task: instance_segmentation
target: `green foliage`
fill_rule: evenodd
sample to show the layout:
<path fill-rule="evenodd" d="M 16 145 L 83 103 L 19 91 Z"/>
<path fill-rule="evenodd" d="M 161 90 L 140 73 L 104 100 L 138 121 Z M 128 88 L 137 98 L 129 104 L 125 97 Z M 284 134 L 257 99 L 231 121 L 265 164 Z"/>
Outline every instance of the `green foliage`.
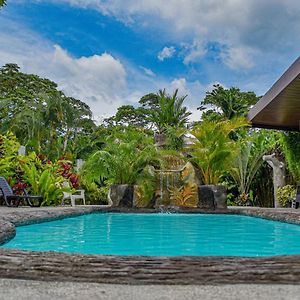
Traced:
<path fill-rule="evenodd" d="M 129 105 L 123 105 L 118 108 L 115 116 L 105 119 L 104 122 L 107 126 L 127 126 L 148 127 L 149 123 L 147 114 L 147 110 L 141 107 L 135 108 L 133 106 Z"/>
<path fill-rule="evenodd" d="M 90 108 L 81 101 L 67 96 L 59 90 L 54 82 L 35 75 L 22 73 L 16 64 L 8 64 L 0 68 L 0 175 L 5 176 L 13 184 L 19 180 L 25 180 L 33 194 L 44 194 L 46 206 L 59 204 L 62 193 L 61 183 L 65 180 L 58 172 L 59 164 L 45 164 L 48 159 L 55 161 L 62 156 L 71 160 L 81 157 L 87 161 L 82 170 L 82 186 L 86 191 L 88 203 L 106 202 L 109 184 L 130 184 L 139 186 L 139 193 L 145 205 L 151 201 L 157 184 L 154 167 L 164 170 L 180 168 L 187 159 L 186 154 L 197 168 L 204 184 L 215 184 L 226 180 L 232 187 L 232 198 L 251 199 L 255 204 L 266 205 L 272 195 L 272 177 L 269 169 L 261 160 L 262 153 L 274 150 L 278 151 L 278 134 L 268 131 L 249 131 L 245 120 L 236 118 L 247 114 L 248 108 L 259 99 L 251 92 L 242 92 L 236 88 L 226 89 L 217 85 L 212 91 L 207 93 L 204 102 L 202 120 L 195 125 L 192 132 L 198 141 L 187 149 L 184 149 L 184 136 L 187 131 L 187 124 L 190 113 L 184 105 L 185 97 L 179 97 L 177 89 L 172 95 L 168 95 L 165 90 L 160 90 L 157 94 L 151 93 L 144 96 L 140 99 L 138 108 L 127 104 L 119 107 L 116 115 L 108 119 L 100 126 L 96 127 L 92 119 Z M 300 145 L 297 134 L 285 134 L 282 142 L 289 169 L 296 180 L 300 180 Z M 156 151 L 153 143 L 153 128 L 166 137 L 167 144 Z M 45 160 L 38 159 L 36 155 L 18 156 L 17 151 L 20 145 L 25 145 L 28 151 L 34 151 L 45 156 Z M 185 190 L 178 190 L 175 198 L 181 203 L 185 203 L 189 197 Z"/>
<path fill-rule="evenodd" d="M 138 177 L 135 187 L 135 194 L 136 192 L 138 197 L 139 203 L 138 202 L 137 205 L 139 207 L 149 207 L 154 196 L 155 191 L 157 184 L 157 176 L 156 176 L 154 168 L 151 166 L 146 166 L 142 172 L 141 176 Z"/>
<path fill-rule="evenodd" d="M 297 132 L 287 132 L 282 135 L 282 142 L 283 150 L 289 171 L 292 173 L 294 179 L 298 184 L 300 181 L 300 134 Z"/>
<path fill-rule="evenodd" d="M 81 187 L 85 190 L 86 202 L 88 204 L 92 204 L 96 205 L 103 204 L 107 204 L 107 197 L 109 189 L 109 187 L 107 186 L 100 186 L 95 183 L 96 182 L 91 182 L 87 180 L 83 177 L 81 180 Z"/>
<path fill-rule="evenodd" d="M 262 157 L 266 152 L 268 150 L 265 144 L 265 135 L 263 131 L 255 132 L 255 131 L 250 135 L 248 135 L 248 138 L 242 139 L 236 143 L 238 149 L 235 157 L 232 162 L 233 162 L 232 167 L 230 170 L 231 175 L 235 182 L 238 187 L 239 192 L 239 196 L 244 199 L 249 197 L 250 188 L 253 180 L 259 169 L 263 163 Z"/>
<path fill-rule="evenodd" d="M 8 134 L 2 135 L 0 133 L 0 175 L 7 179 L 10 185 L 13 186 L 21 179 L 22 173 L 19 162 L 24 156 L 18 156 L 18 150 L 20 146 L 15 136 L 10 132 L 6 133 Z"/>
<path fill-rule="evenodd" d="M 40 195 L 44 197 L 43 205 L 56 205 L 60 204 L 64 192 L 70 192 L 73 190 L 71 188 L 63 187 L 63 183 L 67 179 L 60 175 L 58 171 L 60 165 L 51 163 L 47 164 L 43 164 L 37 156 L 32 152 L 28 157 L 24 157 L 22 161 L 20 161 L 20 166 L 23 172 L 22 178 L 28 185 L 29 192 L 33 195 Z"/>
<path fill-rule="evenodd" d="M 36 75 L 21 73 L 17 64 L 8 64 L 0 68 L 0 132 L 6 133 L 9 129 L 17 136 L 18 140 L 30 150 L 47 155 L 50 159 L 55 159 L 70 152 L 76 157 L 76 144 L 81 138 L 89 135 L 95 126 L 91 118 L 92 114 L 88 105 L 79 100 L 65 96 L 63 92 L 57 90 L 57 85 L 53 82 L 47 79 L 43 79 Z"/>
<path fill-rule="evenodd" d="M 141 104 L 144 109 L 151 110 L 158 109 L 159 107 L 159 95 L 154 93 L 150 93 L 145 95 L 139 100 L 139 104 Z"/>
<path fill-rule="evenodd" d="M 13 179 L 16 175 L 16 171 L 18 167 L 17 161 L 18 151 L 19 147 L 20 149 L 20 145 L 18 142 L 16 138 L 13 134 L 9 132 L 8 134 L 2 135 L 0 133 L 0 176 L 2 176 L 8 179 Z"/>
<path fill-rule="evenodd" d="M 166 137 L 166 146 L 165 148 L 174 150 L 179 151 L 183 149 L 184 145 L 184 136 L 187 132 L 187 129 L 183 127 L 181 128 L 171 127 L 167 127 L 165 131 Z"/>
<path fill-rule="evenodd" d="M 198 167 L 201 173 L 203 182 L 205 184 L 218 184 L 223 173 L 231 168 L 232 161 L 237 152 L 237 144 L 230 138 L 230 134 L 240 128 L 249 126 L 245 119 L 239 118 L 240 119 L 222 121 L 217 123 L 209 121 L 205 121 L 200 125 L 196 126 L 192 131 L 192 134 L 197 138 L 197 142 L 193 145 L 189 146 L 191 157 L 191 162 Z"/>
<path fill-rule="evenodd" d="M 6 0 L 0 0 L 0 8 L 5 5 L 6 5 Z"/>
<path fill-rule="evenodd" d="M 113 116 L 104 120 L 105 127 L 118 126 L 131 126 L 147 128 L 151 128 L 153 125 L 150 117 L 154 110 L 158 109 L 158 103 L 159 95 L 151 93 L 142 97 L 139 101 L 140 106 L 136 108 L 131 105 L 125 105 L 121 106 L 117 109 L 117 113 Z"/>
<path fill-rule="evenodd" d="M 103 149 L 97 151 L 89 157 L 84 166 L 82 172 L 83 179 L 89 182 L 97 182 L 100 186 L 106 184 L 136 184 L 139 178 L 142 177 L 144 168 L 149 165 L 158 165 L 159 161 L 158 154 L 153 144 L 152 138 L 151 138 L 142 132 L 131 128 L 128 130 L 118 132 L 113 136 L 107 138 L 106 143 Z"/>
<path fill-rule="evenodd" d="M 155 148 L 151 146 L 147 146 L 143 148 L 139 148 L 139 145 L 134 142 L 128 143 L 120 142 L 117 144 L 109 144 L 102 150 L 100 150 L 93 154 L 85 164 L 84 169 L 82 172 L 83 176 L 92 179 L 89 181 L 98 180 L 101 178 L 106 178 L 110 184 L 136 184 L 138 178 L 142 173 L 143 169 L 148 165 L 157 163 L 156 152 Z"/>
<path fill-rule="evenodd" d="M 182 97 L 178 97 L 178 88 L 172 95 L 168 95 L 165 90 L 160 90 L 158 94 L 158 103 L 157 108 L 152 110 L 150 115 L 150 119 L 154 124 L 159 132 L 162 133 L 166 131 L 170 127 L 175 127 L 177 128 L 184 127 L 188 121 L 188 118 L 191 114 L 183 104 L 183 103 L 187 96 Z"/>
<path fill-rule="evenodd" d="M 277 197 L 279 202 L 282 207 L 289 207 L 291 203 L 291 200 L 295 198 L 296 196 L 296 189 L 294 186 L 290 185 L 287 185 L 283 187 L 279 187 L 277 190 Z"/>
<path fill-rule="evenodd" d="M 239 89 L 234 87 L 227 89 L 217 84 L 212 91 L 206 93 L 206 96 L 202 103 L 202 106 L 198 108 L 199 110 L 206 111 L 208 106 L 214 108 L 204 113 L 203 118 L 204 120 L 215 121 L 222 119 L 232 119 L 238 117 L 246 117 L 250 107 L 256 103 L 260 99 L 252 92 L 243 92 Z"/>

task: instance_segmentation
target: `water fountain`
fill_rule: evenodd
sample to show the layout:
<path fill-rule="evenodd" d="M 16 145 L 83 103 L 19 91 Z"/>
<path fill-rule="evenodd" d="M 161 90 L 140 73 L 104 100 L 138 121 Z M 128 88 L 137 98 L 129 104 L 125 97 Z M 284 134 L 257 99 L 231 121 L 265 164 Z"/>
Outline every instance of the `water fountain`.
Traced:
<path fill-rule="evenodd" d="M 179 206 L 196 207 L 198 202 L 198 181 L 195 175 L 194 167 L 189 163 L 177 165 L 177 168 L 169 169 L 163 169 L 157 171 L 158 183 L 159 185 L 156 192 L 156 200 L 155 207 L 168 206 L 173 206 L 177 207 Z"/>

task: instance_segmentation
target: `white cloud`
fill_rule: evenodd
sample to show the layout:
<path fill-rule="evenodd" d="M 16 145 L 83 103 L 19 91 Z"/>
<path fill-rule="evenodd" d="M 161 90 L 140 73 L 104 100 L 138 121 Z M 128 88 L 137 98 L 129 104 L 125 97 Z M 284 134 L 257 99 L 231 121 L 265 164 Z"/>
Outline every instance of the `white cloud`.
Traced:
<path fill-rule="evenodd" d="M 140 66 L 140 69 L 144 71 L 145 75 L 152 77 L 155 77 L 155 74 L 151 69 L 143 67 L 144 66 Z"/>
<path fill-rule="evenodd" d="M 56 45 L 50 64 L 51 67 L 46 72 L 54 75 L 53 76 L 60 87 L 70 95 L 86 100 L 96 114 L 104 114 L 111 113 L 121 102 L 121 96 L 124 92 L 126 88 L 126 74 L 124 66 L 116 59 L 109 54 L 105 53 L 88 57 L 73 58 L 64 50 L 60 47 Z"/>
<path fill-rule="evenodd" d="M 6 20 L 6 23 L 9 29 L 5 34 L 4 30 L 0 32 L 0 66 L 10 62 L 17 63 L 23 72 L 32 73 L 48 78 L 56 82 L 59 88 L 66 92 L 67 95 L 77 98 L 87 103 L 91 108 L 95 116 L 106 115 L 110 115 L 114 113 L 117 107 L 121 105 L 127 93 L 126 71 L 121 62 L 109 54 L 105 53 L 88 57 L 82 57 L 76 58 L 68 53 L 58 45 L 53 45 L 48 41 L 43 39 L 31 31 L 25 29 L 13 22 Z"/>
<path fill-rule="evenodd" d="M 186 95 L 190 94 L 190 92 L 187 87 L 187 82 L 185 78 L 178 78 L 180 79 L 175 79 L 171 82 L 170 87 L 173 90 L 171 91 L 175 91 L 177 88 L 178 90 L 179 95 Z"/>
<path fill-rule="evenodd" d="M 176 78 L 166 85 L 167 89 L 167 92 L 172 93 L 178 88 L 178 96 L 187 96 L 185 100 L 184 104 L 192 114 L 189 118 L 190 121 L 199 121 L 201 118 L 202 112 L 196 109 L 200 106 L 202 100 L 205 96 L 205 92 L 209 86 L 211 86 L 214 84 L 205 85 L 201 84 L 198 80 L 191 82 L 187 81 L 184 77 L 181 78 Z"/>
<path fill-rule="evenodd" d="M 0 22 L 6 24 L 5 30 L 0 31 L 0 66 L 10 62 L 18 64 L 23 72 L 32 73 L 48 78 L 58 83 L 59 88 L 64 90 L 67 95 L 77 98 L 87 103 L 91 108 L 96 119 L 100 120 L 115 113 L 117 107 L 127 103 L 135 105 L 142 96 L 151 92 L 156 92 L 160 89 L 166 88 L 169 93 L 173 93 L 178 87 L 180 96 L 188 95 L 185 103 L 193 113 L 190 120 L 199 120 L 199 113 L 196 109 L 199 105 L 205 94 L 207 86 L 201 84 L 198 80 L 191 82 L 184 77 L 174 78 L 167 78 L 154 74 L 153 71 L 144 67 L 134 67 L 123 61 L 122 62 L 108 53 L 103 53 L 87 57 L 74 57 L 59 45 L 54 45 L 49 41 L 36 34 L 22 25 L 0 17 Z"/>
<path fill-rule="evenodd" d="M 207 50 L 205 44 L 196 40 L 195 39 L 191 45 L 183 45 L 187 52 L 187 53 L 184 58 L 183 62 L 187 65 L 194 62 L 197 62 L 197 60 L 203 57 L 207 52 Z"/>
<path fill-rule="evenodd" d="M 253 67 L 254 66 L 254 62 L 251 56 L 251 51 L 252 50 L 241 47 L 238 47 L 234 48 L 230 48 L 225 51 L 221 52 L 221 57 L 226 65 L 232 69 L 249 69 Z"/>
<path fill-rule="evenodd" d="M 158 56 L 157 56 L 160 61 L 162 61 L 168 58 L 170 58 L 175 54 L 176 50 L 173 46 L 169 47 L 164 47 L 158 54 Z"/>
<path fill-rule="evenodd" d="M 294 57 L 298 55 L 300 48 L 299 38 L 300 24 L 300 6 L 298 0 L 275 0 L 271 1 L 253 0 L 246 1 L 242 0 L 171 0 L 167 1 L 155 0 L 146 0 L 142 1 L 130 0 L 51 0 L 58 3 L 66 2 L 76 6 L 95 9 L 104 14 L 113 16 L 127 24 L 155 27 L 168 34 L 168 36 L 179 44 L 183 41 L 193 44 L 204 45 L 210 42 L 218 43 L 221 47 L 221 58 L 230 68 L 239 69 L 247 69 L 266 61 L 266 55 L 269 61 L 277 62 L 278 58 L 288 54 Z M 202 47 L 195 48 L 184 59 L 184 63 L 188 64 L 196 60 L 203 55 Z M 153 22 L 143 22 L 150 17 Z"/>

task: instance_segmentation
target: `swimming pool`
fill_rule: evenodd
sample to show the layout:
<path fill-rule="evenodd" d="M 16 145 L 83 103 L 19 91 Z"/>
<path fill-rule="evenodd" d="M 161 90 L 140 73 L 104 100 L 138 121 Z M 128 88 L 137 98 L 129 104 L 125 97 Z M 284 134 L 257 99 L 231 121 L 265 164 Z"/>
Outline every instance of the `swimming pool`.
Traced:
<path fill-rule="evenodd" d="M 66 219 L 18 227 L 16 237 L 1 247 L 35 251 L 56 251 L 70 253 L 120 255 L 180 256 L 186 255 L 199 256 L 267 256 L 289 254 L 300 254 L 300 226 L 291 224 L 238 215 L 190 214 L 150 214 L 118 213 L 96 213 Z"/>

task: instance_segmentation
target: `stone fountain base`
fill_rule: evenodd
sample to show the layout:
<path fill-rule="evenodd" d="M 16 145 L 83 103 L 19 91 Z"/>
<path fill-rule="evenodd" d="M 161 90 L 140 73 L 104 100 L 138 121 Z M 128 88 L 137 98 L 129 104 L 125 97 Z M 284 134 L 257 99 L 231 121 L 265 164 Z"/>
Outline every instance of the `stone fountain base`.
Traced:
<path fill-rule="evenodd" d="M 132 208 L 133 206 L 134 187 L 135 186 L 131 185 L 121 184 L 123 185 L 112 185 L 110 186 L 109 195 L 108 194 L 109 201 L 112 205 L 112 207 L 125 207 Z"/>
<path fill-rule="evenodd" d="M 109 193 L 109 199 L 111 204 L 112 202 L 112 207 L 140 208 L 154 208 L 154 207 L 158 208 L 162 206 L 180 206 L 182 205 L 174 204 L 170 203 L 166 204 L 161 203 L 161 198 L 155 199 L 145 206 L 140 204 L 144 202 L 138 197 L 140 197 L 137 186 L 127 185 L 111 185 Z M 226 187 L 219 185 L 199 185 L 197 195 L 198 199 L 196 203 L 195 207 L 207 210 L 223 209 L 227 209 L 226 198 Z M 186 207 L 183 204 L 182 207 Z"/>
<path fill-rule="evenodd" d="M 224 186 L 218 185 L 202 185 L 198 187 L 198 197 L 199 195 L 198 203 L 197 207 L 205 209 L 225 209 L 227 208 L 227 204 L 226 200 L 227 196 L 226 188 Z"/>

